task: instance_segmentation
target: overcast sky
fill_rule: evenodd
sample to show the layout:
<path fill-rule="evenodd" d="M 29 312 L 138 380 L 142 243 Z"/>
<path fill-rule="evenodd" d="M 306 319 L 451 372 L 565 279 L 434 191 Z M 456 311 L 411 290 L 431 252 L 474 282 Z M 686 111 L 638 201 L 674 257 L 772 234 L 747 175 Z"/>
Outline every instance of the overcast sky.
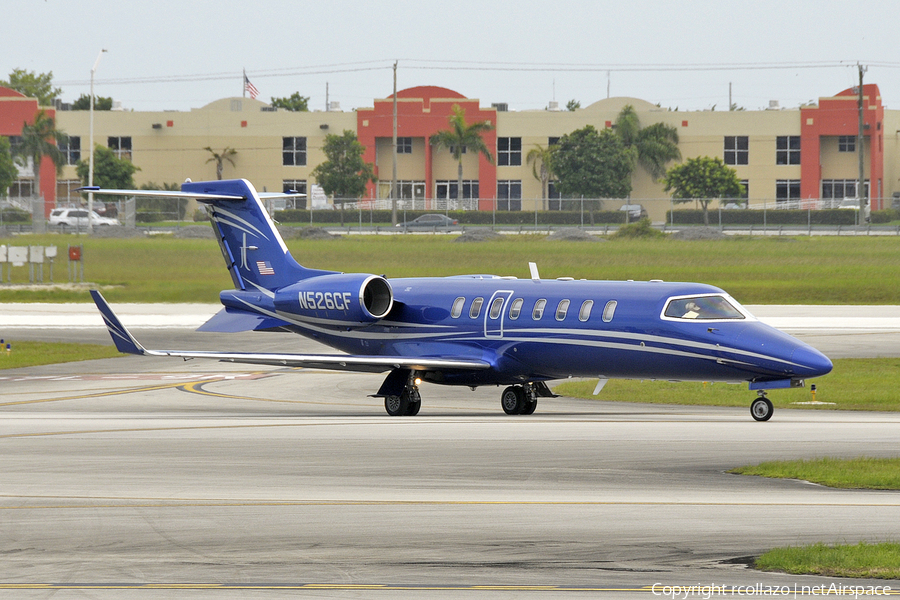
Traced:
<path fill-rule="evenodd" d="M 518 0 L 514 2 L 493 0 L 290 1 L 274 0 L 17 0 L 13 18 L 4 27 L 0 72 L 2 80 L 15 68 L 52 73 L 65 102 L 89 92 L 90 71 L 101 49 L 106 49 L 96 74 L 95 91 L 135 110 L 187 110 L 242 93 L 242 68 L 265 100 L 297 93 L 310 97 L 311 110 L 325 110 L 326 92 L 346 110 L 373 105 L 372 100 L 392 94 L 392 64 L 398 60 L 398 90 L 424 84 L 450 88 L 485 105 L 506 101 L 511 110 L 543 109 L 554 98 L 562 106 L 573 98 L 584 107 L 609 95 L 634 97 L 681 110 L 727 109 L 730 82 L 734 103 L 749 109 L 765 108 L 774 99 L 787 109 L 852 86 L 858 81 L 857 62 L 868 65 L 865 82 L 879 84 L 886 107 L 900 108 L 900 4 L 895 0 L 694 0 L 687 2 L 648 0 Z"/>

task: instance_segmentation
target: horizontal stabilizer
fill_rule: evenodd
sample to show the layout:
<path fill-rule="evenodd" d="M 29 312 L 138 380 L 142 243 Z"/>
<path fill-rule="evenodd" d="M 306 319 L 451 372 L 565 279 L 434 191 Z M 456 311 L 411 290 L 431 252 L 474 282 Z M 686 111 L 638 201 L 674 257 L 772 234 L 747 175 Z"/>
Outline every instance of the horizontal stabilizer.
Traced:
<path fill-rule="evenodd" d="M 130 333 L 124 326 L 113 312 L 105 299 L 99 291 L 91 289 L 90 293 L 103 318 L 109 332 L 116 347 L 120 352 L 124 353 L 141 355 L 145 354 L 145 350 Z"/>
<path fill-rule="evenodd" d="M 284 321 L 276 318 L 228 307 L 222 309 L 196 330 L 202 332 L 212 332 L 233 333 L 247 331 L 260 331 L 276 329 L 289 325 Z"/>

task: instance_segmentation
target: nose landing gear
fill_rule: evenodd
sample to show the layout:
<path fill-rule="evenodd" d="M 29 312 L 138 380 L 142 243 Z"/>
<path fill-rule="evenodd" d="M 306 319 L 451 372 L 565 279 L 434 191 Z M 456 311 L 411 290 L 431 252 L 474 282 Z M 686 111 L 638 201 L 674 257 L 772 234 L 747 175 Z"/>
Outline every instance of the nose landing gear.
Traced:
<path fill-rule="evenodd" d="M 758 397 L 751 404 L 750 411 L 754 420 L 759 421 L 766 421 L 770 419 L 774 411 L 772 403 L 767 397 L 765 390 L 758 390 Z"/>

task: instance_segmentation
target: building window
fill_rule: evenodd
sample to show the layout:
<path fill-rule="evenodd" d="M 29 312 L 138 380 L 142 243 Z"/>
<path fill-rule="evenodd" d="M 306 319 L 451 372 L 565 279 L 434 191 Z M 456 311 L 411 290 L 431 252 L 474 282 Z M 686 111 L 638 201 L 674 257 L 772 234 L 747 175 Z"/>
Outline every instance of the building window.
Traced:
<path fill-rule="evenodd" d="M 306 180 L 283 180 L 282 185 L 282 193 L 288 193 L 307 194 L 307 184 Z M 301 209 L 309 205 L 305 196 L 300 198 L 285 198 L 285 208 L 292 209 Z"/>
<path fill-rule="evenodd" d="M 457 180 L 449 181 L 436 181 L 436 193 L 435 197 L 439 199 L 457 199 L 458 184 Z M 469 199 L 478 198 L 479 190 L 479 184 L 478 180 L 463 180 L 463 189 L 462 198 Z"/>
<path fill-rule="evenodd" d="M 398 154 L 412 154 L 413 150 L 411 149 L 413 148 L 412 137 L 397 137 L 397 150 Z"/>
<path fill-rule="evenodd" d="M 742 191 L 740 197 L 742 199 L 749 199 L 749 180 L 745 179 L 740 181 L 742 187 Z"/>
<path fill-rule="evenodd" d="M 856 152 L 856 144 L 857 136 L 838 136 L 838 152 Z"/>
<path fill-rule="evenodd" d="M 61 179 L 57 180 L 56 191 L 57 205 L 62 205 L 80 202 L 81 198 L 80 194 L 73 191 L 82 186 L 82 182 L 78 179 L 70 180 Z"/>
<path fill-rule="evenodd" d="M 522 163 L 522 148 L 521 137 L 500 137 L 497 141 L 497 160 L 498 166 L 520 166 Z"/>
<path fill-rule="evenodd" d="M 749 140 L 748 136 L 726 136 L 724 139 L 724 162 L 728 165 L 745 165 L 749 164 Z"/>
<path fill-rule="evenodd" d="M 858 198 L 857 191 L 857 186 L 858 180 L 854 179 L 828 179 L 822 181 L 822 185 L 821 196 L 823 200 L 835 200 L 834 206 L 838 206 L 841 200 L 848 198 Z M 864 189 L 868 197 L 868 187 L 869 183 L 867 179 L 864 184 Z"/>
<path fill-rule="evenodd" d="M 307 137 L 283 137 L 283 166 L 305 166 L 307 163 Z"/>
<path fill-rule="evenodd" d="M 799 200 L 801 196 L 800 193 L 800 180 L 776 180 L 776 200 L 778 201 Z"/>
<path fill-rule="evenodd" d="M 506 211 L 517 211 L 521 210 L 521 203 L 522 185 L 521 180 L 503 180 L 497 182 L 497 210 Z"/>
<path fill-rule="evenodd" d="M 552 146 L 557 145 L 561 137 L 557 136 L 552 136 L 554 137 L 548 137 L 548 146 Z"/>
<path fill-rule="evenodd" d="M 113 150 L 114 153 L 117 158 L 121 159 L 132 160 L 132 138 L 129 136 L 110 136 L 108 139 L 108 147 Z"/>
<path fill-rule="evenodd" d="M 776 165 L 797 165 L 801 164 L 800 155 L 801 140 L 800 136 L 778 136 L 776 139 Z"/>
<path fill-rule="evenodd" d="M 34 183 L 32 179 L 18 179 L 12 183 L 8 190 L 8 196 L 18 198 L 29 198 L 34 195 L 33 188 Z"/>
<path fill-rule="evenodd" d="M 65 135 L 60 138 L 58 148 L 65 158 L 67 165 L 75 165 L 81 159 L 80 140 L 80 136 L 65 136 Z"/>

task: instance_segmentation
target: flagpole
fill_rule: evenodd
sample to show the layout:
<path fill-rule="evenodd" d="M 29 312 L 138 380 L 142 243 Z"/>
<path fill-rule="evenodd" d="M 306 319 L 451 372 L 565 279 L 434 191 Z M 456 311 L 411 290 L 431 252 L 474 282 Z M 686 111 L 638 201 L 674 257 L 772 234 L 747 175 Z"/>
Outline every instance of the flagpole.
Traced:
<path fill-rule="evenodd" d="M 247 70 L 243 69 L 242 90 L 243 88 L 242 97 L 246 99 L 247 88 L 246 83 L 247 79 L 246 75 L 246 71 Z"/>

